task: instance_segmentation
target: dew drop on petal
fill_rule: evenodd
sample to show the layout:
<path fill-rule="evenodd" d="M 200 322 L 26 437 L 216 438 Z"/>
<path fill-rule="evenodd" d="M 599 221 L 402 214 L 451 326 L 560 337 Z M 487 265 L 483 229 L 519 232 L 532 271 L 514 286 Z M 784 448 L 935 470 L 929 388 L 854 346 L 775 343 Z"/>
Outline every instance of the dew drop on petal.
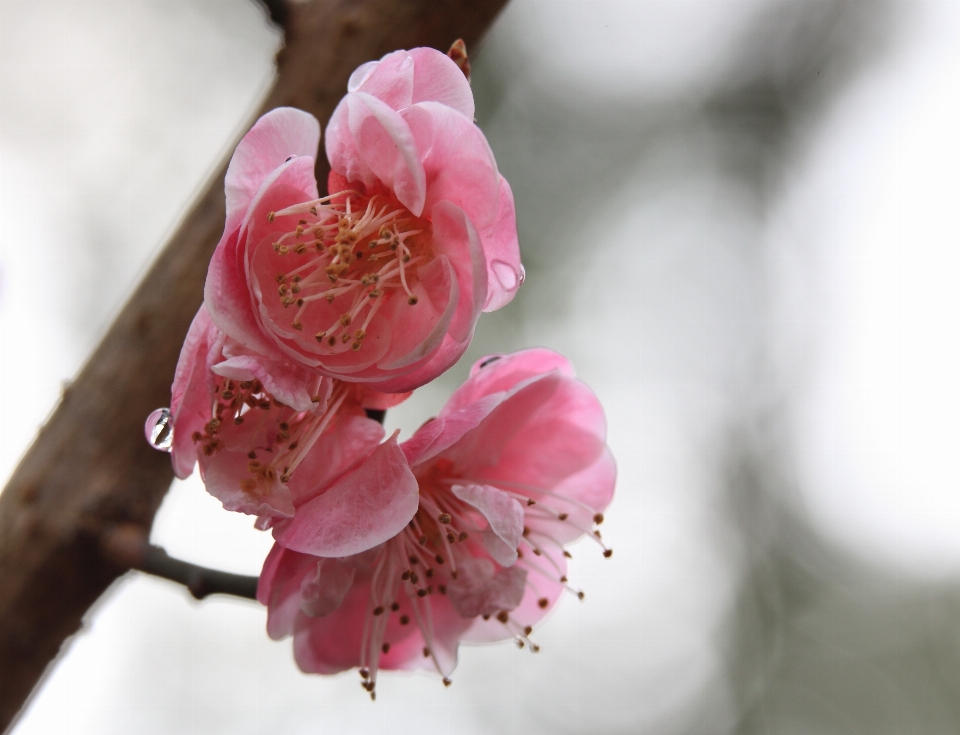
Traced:
<path fill-rule="evenodd" d="M 173 438 L 173 422 L 169 408 L 159 408 L 152 412 L 146 420 L 144 429 L 147 441 L 156 449 L 163 451 L 170 452 L 172 448 Z"/>
<path fill-rule="evenodd" d="M 508 292 L 517 289 L 523 282 L 525 278 L 525 272 L 521 264 L 519 274 L 510 263 L 500 260 L 494 260 L 491 264 L 493 272 L 502 288 Z"/>

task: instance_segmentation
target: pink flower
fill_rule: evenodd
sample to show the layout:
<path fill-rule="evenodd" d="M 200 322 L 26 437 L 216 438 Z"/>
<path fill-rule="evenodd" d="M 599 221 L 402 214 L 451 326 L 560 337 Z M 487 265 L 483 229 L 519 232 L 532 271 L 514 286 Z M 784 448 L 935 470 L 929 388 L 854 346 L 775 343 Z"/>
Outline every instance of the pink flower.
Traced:
<path fill-rule="evenodd" d="M 385 434 L 381 425 L 367 417 L 364 409 L 384 409 L 403 401 L 408 394 L 381 394 L 365 387 L 315 375 L 302 368 L 276 365 L 236 343 L 216 327 L 202 306 L 188 332 L 172 386 L 171 414 L 173 422 L 172 459 L 176 476 L 186 478 L 198 460 L 207 490 L 221 501 L 226 509 L 258 516 L 258 526 L 264 528 L 293 516 L 295 508 L 325 491 L 361 460 L 390 454 L 390 443 L 380 444 Z M 377 487 L 354 497 L 352 502 L 380 502 L 379 514 L 389 516 L 405 506 L 390 502 Z M 414 484 L 406 506 L 416 507 Z M 404 461 L 394 440 L 393 460 Z M 371 543 L 380 543 L 384 538 L 377 537 Z"/>
<path fill-rule="evenodd" d="M 460 641 L 489 641 L 512 638 L 536 651 L 530 632 L 567 588 L 565 544 L 585 534 L 604 546 L 595 527 L 612 497 L 616 467 L 605 442 L 605 419 L 597 399 L 584 384 L 575 379 L 569 362 L 554 352 L 538 349 L 481 360 L 441 412 L 401 446 L 419 488 L 419 505 L 398 534 L 360 554 L 328 542 L 332 520 L 306 506 L 273 534 L 277 540 L 261 572 L 258 599 L 268 607 L 268 633 L 276 639 L 292 634 L 297 663 L 305 672 L 332 673 L 359 666 L 364 686 L 373 694 L 378 669 L 427 669 L 439 672 L 448 684 Z M 336 523 L 351 522 L 341 514 Z"/>
<path fill-rule="evenodd" d="M 278 364 L 291 363 L 308 372 L 353 382 L 376 383 L 381 391 L 408 391 L 431 380 L 455 362 L 469 345 L 479 314 L 509 303 L 522 280 L 512 192 L 500 174 L 485 138 L 473 122 L 473 97 L 464 75 L 446 55 L 426 48 L 394 52 L 355 71 L 349 92 L 336 109 L 327 130 L 327 152 L 333 169 L 329 180 L 330 196 L 318 198 L 313 159 L 319 142 L 319 126 L 311 115 L 286 107 L 265 114 L 239 144 L 226 176 L 227 218 L 225 233 L 211 261 L 205 292 L 206 305 L 215 324 L 241 346 Z"/>

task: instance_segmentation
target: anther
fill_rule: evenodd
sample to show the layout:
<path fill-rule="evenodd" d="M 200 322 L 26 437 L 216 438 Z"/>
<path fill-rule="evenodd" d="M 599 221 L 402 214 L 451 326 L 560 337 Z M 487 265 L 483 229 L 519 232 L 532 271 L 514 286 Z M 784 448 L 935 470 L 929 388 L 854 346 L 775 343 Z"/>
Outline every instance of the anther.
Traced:
<path fill-rule="evenodd" d="M 417 590 L 417 596 L 422 598 L 426 596 L 427 594 L 427 590 L 421 588 Z"/>
<path fill-rule="evenodd" d="M 469 535 L 465 532 L 461 532 L 458 537 L 458 541 L 463 541 L 467 539 Z"/>
<path fill-rule="evenodd" d="M 533 630 L 532 626 L 527 625 L 524 629 L 524 634 L 528 636 L 533 632 Z"/>
<path fill-rule="evenodd" d="M 451 678 L 445 677 L 442 679 L 444 686 L 447 687 L 451 686 L 452 682 Z"/>
<path fill-rule="evenodd" d="M 452 520 L 452 516 L 448 513 L 443 513 L 438 516 L 438 521 L 442 524 L 449 524 Z"/>
<path fill-rule="evenodd" d="M 609 558 L 611 557 L 613 553 L 612 549 L 605 549 L 603 553 L 604 558 Z"/>
<path fill-rule="evenodd" d="M 373 615 L 376 616 L 382 615 L 384 611 L 384 607 L 382 606 L 376 606 L 373 611 Z"/>
<path fill-rule="evenodd" d="M 439 564 L 443 564 L 444 563 L 444 559 L 441 554 L 437 554 L 435 557 L 435 561 Z"/>
<path fill-rule="evenodd" d="M 399 603 L 395 602 L 390 605 L 391 610 L 395 612 L 399 610 Z"/>
<path fill-rule="evenodd" d="M 557 518 L 561 521 L 565 521 L 569 516 L 569 514 L 564 512 L 565 513 L 560 513 Z"/>
<path fill-rule="evenodd" d="M 564 550 L 563 552 L 563 556 L 566 558 L 570 559 L 574 558 L 572 556 L 568 551 Z"/>
<path fill-rule="evenodd" d="M 317 341 L 322 343 L 326 334 L 326 332 L 320 332 L 315 335 L 315 338 Z"/>
<path fill-rule="evenodd" d="M 496 616 L 498 621 L 504 624 L 508 623 L 509 617 L 507 611 L 500 611 Z"/>
<path fill-rule="evenodd" d="M 585 593 L 582 591 L 578 591 L 577 594 L 578 599 L 583 600 L 585 597 Z"/>
<path fill-rule="evenodd" d="M 406 615 L 401 615 L 399 619 L 399 621 L 401 625 L 405 625 L 409 624 L 409 617 Z"/>
<path fill-rule="evenodd" d="M 541 609 L 545 609 L 549 604 L 549 600 L 546 598 L 540 598 L 538 601 L 538 605 Z"/>
<path fill-rule="evenodd" d="M 384 655 L 385 654 L 389 653 L 390 647 L 390 643 L 388 642 L 384 642 L 381 648 L 381 649 Z"/>
<path fill-rule="evenodd" d="M 423 650 L 423 657 L 426 658 L 430 656 L 430 650 L 428 647 L 424 647 Z"/>
<path fill-rule="evenodd" d="M 602 524 L 604 520 L 604 515 L 601 513 L 596 513 L 593 517 L 593 522 L 598 525 Z"/>
<path fill-rule="evenodd" d="M 369 671 L 365 668 L 361 668 L 358 672 L 362 679 L 368 679 L 369 677 Z"/>
<path fill-rule="evenodd" d="M 418 302 L 418 298 L 415 296 L 410 296 L 408 299 L 408 305 L 416 305 Z"/>
<path fill-rule="evenodd" d="M 267 219 L 270 223 L 274 222 L 275 216 L 275 212 L 269 212 L 267 215 Z"/>

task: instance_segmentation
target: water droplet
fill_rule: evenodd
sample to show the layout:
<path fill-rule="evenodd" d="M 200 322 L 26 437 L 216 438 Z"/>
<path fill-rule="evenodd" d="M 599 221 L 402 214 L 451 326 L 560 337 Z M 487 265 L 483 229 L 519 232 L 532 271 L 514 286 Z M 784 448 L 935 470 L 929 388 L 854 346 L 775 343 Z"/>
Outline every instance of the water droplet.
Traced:
<path fill-rule="evenodd" d="M 514 266 L 502 260 L 493 260 L 491 264 L 492 269 L 497 280 L 504 290 L 510 292 L 518 288 L 523 282 L 525 278 L 525 272 L 522 266 L 519 266 L 519 272 L 514 269 Z"/>
<path fill-rule="evenodd" d="M 169 408 L 159 408 L 152 412 L 146 420 L 144 429 L 147 441 L 156 449 L 168 452 L 172 450 L 173 436 L 173 421 Z"/>

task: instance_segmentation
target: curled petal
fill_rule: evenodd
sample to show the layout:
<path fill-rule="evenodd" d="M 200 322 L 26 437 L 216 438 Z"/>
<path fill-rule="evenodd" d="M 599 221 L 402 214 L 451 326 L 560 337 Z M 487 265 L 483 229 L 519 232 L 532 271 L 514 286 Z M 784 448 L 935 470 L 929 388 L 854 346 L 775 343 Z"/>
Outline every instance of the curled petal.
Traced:
<path fill-rule="evenodd" d="M 175 475 L 182 480 L 192 473 L 197 458 L 197 449 L 192 437 L 194 432 L 201 431 L 209 419 L 209 392 L 206 370 L 207 356 L 216 337 L 216 330 L 205 308 L 201 306 L 190 327 L 179 357 L 171 392 L 171 413 L 174 423 L 171 456 Z"/>
<path fill-rule="evenodd" d="M 254 196 L 267 176 L 293 156 L 315 157 L 320 139 L 320 125 L 314 116 L 301 110 L 289 107 L 281 107 L 270 111 L 261 117 L 239 143 L 229 165 L 225 179 L 226 208 L 227 214 L 225 232 L 229 233 L 239 226 Z"/>
<path fill-rule="evenodd" d="M 398 446 L 395 435 L 382 444 L 355 470 L 317 497 L 301 506 L 293 520 L 275 532 L 275 537 L 280 544 L 293 550 L 325 557 L 341 557 L 359 553 L 386 541 L 401 531 L 418 510 L 418 484 Z"/>
<path fill-rule="evenodd" d="M 255 355 L 238 355 L 218 363 L 212 367 L 213 372 L 224 377 L 240 381 L 257 379 L 261 381 L 266 391 L 282 403 L 298 411 L 309 411 L 316 407 L 313 401 L 313 397 L 306 387 L 311 384 L 315 384 L 317 380 L 298 365 L 271 360 Z"/>
<path fill-rule="evenodd" d="M 458 570 L 458 577 L 447 585 L 447 594 L 455 610 L 464 618 L 472 618 L 494 615 L 502 611 L 513 611 L 521 602 L 525 591 L 528 574 L 526 570 L 517 566 L 499 569 L 489 559 L 475 558 L 463 561 Z"/>
<path fill-rule="evenodd" d="M 524 524 L 524 510 L 519 502 L 502 491 L 490 486 L 472 484 L 461 486 L 455 485 L 450 488 L 454 495 L 479 510 L 488 521 L 490 530 L 501 543 L 487 548 L 498 563 L 505 567 L 513 564 L 517 559 L 517 549 L 520 543 Z"/>
<path fill-rule="evenodd" d="M 487 263 L 487 277 L 488 287 L 487 300 L 483 308 L 485 312 L 495 311 L 510 302 L 523 282 L 524 272 L 521 262 L 517 230 L 514 198 L 508 182 L 500 175 L 499 204 L 495 221 L 479 233 Z"/>

